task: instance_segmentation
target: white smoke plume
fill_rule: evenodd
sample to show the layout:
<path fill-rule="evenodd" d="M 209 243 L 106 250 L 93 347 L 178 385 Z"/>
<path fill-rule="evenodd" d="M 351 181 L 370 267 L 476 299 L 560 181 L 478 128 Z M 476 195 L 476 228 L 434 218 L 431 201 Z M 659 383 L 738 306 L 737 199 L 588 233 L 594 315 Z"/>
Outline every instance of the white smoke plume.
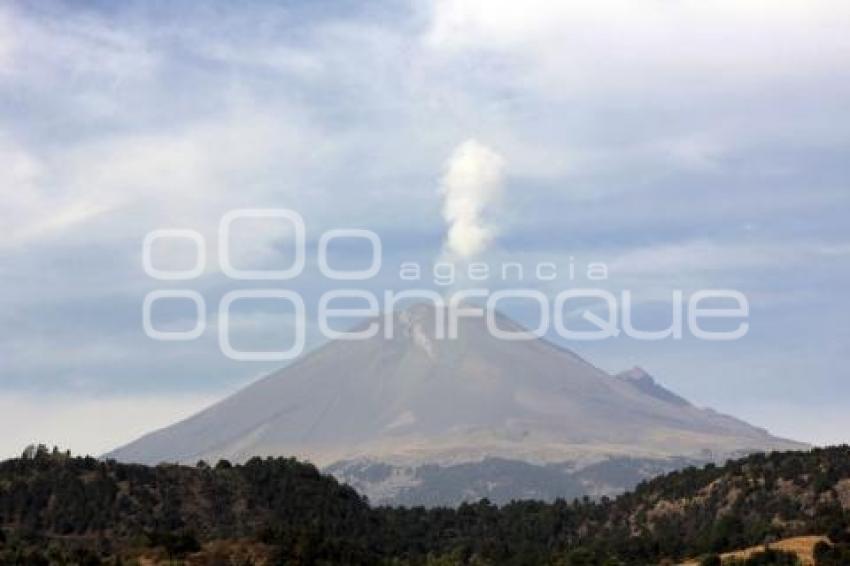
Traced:
<path fill-rule="evenodd" d="M 449 159 L 446 173 L 442 180 L 440 190 L 444 200 L 442 214 L 449 227 L 444 245 L 444 254 L 462 259 L 468 259 L 484 251 L 492 241 L 497 232 L 495 227 L 487 223 L 485 215 L 487 211 L 498 199 L 501 194 L 504 174 L 504 158 L 493 150 L 471 138 L 459 145 L 454 151 Z"/>

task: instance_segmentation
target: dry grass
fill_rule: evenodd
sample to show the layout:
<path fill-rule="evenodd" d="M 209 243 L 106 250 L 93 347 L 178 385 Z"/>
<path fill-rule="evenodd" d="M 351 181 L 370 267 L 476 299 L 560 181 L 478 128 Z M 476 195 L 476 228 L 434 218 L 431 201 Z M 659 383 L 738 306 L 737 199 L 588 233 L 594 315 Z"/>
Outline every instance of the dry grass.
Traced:
<path fill-rule="evenodd" d="M 273 563 L 273 547 L 254 541 L 245 539 L 227 539 L 212 541 L 204 544 L 201 551 L 189 555 L 184 558 L 172 561 L 161 548 L 146 552 L 139 556 L 134 557 L 139 566 L 172 566 L 179 564 L 186 566 L 199 566 L 212 564 L 221 565 L 243 565 L 264 566 Z"/>
<path fill-rule="evenodd" d="M 813 555 L 814 548 L 817 543 L 823 541 L 828 542 L 827 538 L 823 536 L 801 536 L 784 539 L 771 543 L 769 546 L 774 549 L 789 552 L 794 552 L 798 557 L 804 566 L 814 566 L 815 563 Z M 748 558 L 752 555 L 765 549 L 765 545 L 761 545 L 731 552 L 724 553 L 720 556 L 724 562 L 732 558 L 739 559 L 744 559 Z M 681 566 L 697 566 L 700 561 L 694 560 L 683 563 Z"/>

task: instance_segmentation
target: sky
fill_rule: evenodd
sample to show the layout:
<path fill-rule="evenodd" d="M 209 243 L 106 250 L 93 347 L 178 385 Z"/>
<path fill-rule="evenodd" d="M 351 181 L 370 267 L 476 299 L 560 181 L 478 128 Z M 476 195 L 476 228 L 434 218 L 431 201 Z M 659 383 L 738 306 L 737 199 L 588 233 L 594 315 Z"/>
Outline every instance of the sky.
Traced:
<path fill-rule="evenodd" d="M 383 264 L 377 277 L 354 286 L 376 292 L 411 287 L 397 275 L 402 262 L 472 261 L 574 264 L 579 277 L 524 283 L 551 296 L 564 288 L 594 285 L 635 294 L 637 321 L 654 328 L 670 318 L 671 290 L 736 289 L 747 295 L 750 332 L 735 342 L 610 340 L 566 345 L 612 373 L 638 365 L 691 402 L 735 415 L 784 436 L 819 444 L 850 442 L 850 302 L 845 293 L 850 275 L 850 112 L 850 4 L 842 0 L 601 1 L 590 3 L 491 0 L 321 1 L 307 2 L 5 2 L 0 5 L 0 424 L 0 456 L 13 456 L 32 441 L 95 455 L 186 416 L 274 369 L 281 363 L 233 361 L 221 353 L 216 336 L 218 302 L 228 290 L 269 287 L 269 282 L 232 281 L 217 262 L 219 221 L 231 209 L 284 208 L 299 212 L 306 226 L 306 269 L 297 279 L 275 283 L 303 294 L 312 321 L 320 293 L 335 287 L 317 271 L 318 241 L 328 229 L 370 229 L 381 237 Z M 204 298 L 208 328 L 196 341 L 152 341 L 142 329 L 144 295 L 161 288 L 198 291 Z M 202 235 L 208 252 L 201 276 L 188 281 L 156 281 L 142 268 L 143 240 L 156 229 L 190 229 Z M 243 268 L 272 269 L 291 262 L 291 233 L 272 221 L 242 225 L 230 250 Z M 235 309 L 232 319 L 239 344 L 249 350 L 284 340 L 292 333 L 287 313 L 260 303 Z M 161 265 L 179 269 L 192 264 L 193 247 L 172 240 L 154 249 Z M 183 329 L 192 327 L 192 309 L 176 300 L 155 313 L 160 328 Z M 332 254 L 339 265 L 361 266 L 369 251 L 354 245 Z M 582 275 L 590 262 L 604 262 L 610 270 L 605 282 L 588 282 Z M 534 311 L 516 304 L 509 313 L 528 324 Z M 323 342 L 313 323 L 307 328 L 307 349 Z"/>

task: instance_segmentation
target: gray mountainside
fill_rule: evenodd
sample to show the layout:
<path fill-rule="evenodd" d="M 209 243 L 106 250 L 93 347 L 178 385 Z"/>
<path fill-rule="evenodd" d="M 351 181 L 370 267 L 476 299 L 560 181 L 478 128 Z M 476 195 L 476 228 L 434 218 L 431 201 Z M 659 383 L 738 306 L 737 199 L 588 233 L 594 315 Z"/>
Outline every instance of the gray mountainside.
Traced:
<path fill-rule="evenodd" d="M 254 456 L 284 455 L 312 461 L 369 496 L 375 503 L 450 504 L 487 497 L 497 502 L 518 498 L 546 499 L 616 493 L 629 488 L 642 479 L 689 464 L 707 462 L 756 451 L 806 448 L 803 444 L 779 438 L 732 417 L 697 407 L 666 389 L 638 368 L 613 376 L 597 368 L 575 354 L 542 339 L 506 341 L 493 337 L 481 318 L 460 318 L 457 339 L 436 339 L 437 310 L 422 304 L 370 321 L 381 329 L 369 340 L 331 342 L 189 418 L 145 436 L 106 455 L 117 460 L 142 463 L 246 460 Z M 516 323 L 497 314 L 498 326 L 507 331 L 523 330 Z M 387 325 L 393 329 L 392 337 L 386 338 Z"/>

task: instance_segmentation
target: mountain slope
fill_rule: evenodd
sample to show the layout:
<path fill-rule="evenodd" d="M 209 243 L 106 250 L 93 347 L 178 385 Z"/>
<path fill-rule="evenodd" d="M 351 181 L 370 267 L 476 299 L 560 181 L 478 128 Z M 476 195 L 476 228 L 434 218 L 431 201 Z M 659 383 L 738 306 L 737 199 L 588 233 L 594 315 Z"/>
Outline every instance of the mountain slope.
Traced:
<path fill-rule="evenodd" d="M 381 327 L 377 335 L 365 341 L 334 341 L 186 420 L 146 436 L 108 455 L 119 460 L 145 463 L 215 461 L 221 458 L 242 462 L 254 455 L 292 455 L 335 470 L 340 476 L 362 489 L 366 484 L 346 471 L 375 463 L 390 465 L 397 490 L 389 489 L 388 500 L 423 483 L 418 470 L 425 465 L 437 465 L 444 469 L 494 458 L 543 466 L 559 464 L 568 473 L 610 458 L 644 459 L 652 463 L 677 458 L 702 462 L 754 451 L 805 447 L 773 436 L 736 419 L 695 407 L 642 376 L 610 376 L 569 351 L 541 339 L 508 342 L 492 337 L 482 319 L 460 318 L 457 340 L 435 340 L 438 311 L 423 304 L 371 322 Z M 499 315 L 498 325 L 505 330 L 522 331 L 518 325 Z M 461 499 L 487 495 L 476 491 Z M 533 490 L 527 495 L 551 497 Z M 394 336 L 384 337 L 389 324 Z"/>
<path fill-rule="evenodd" d="M 629 370 L 620 373 L 614 376 L 628 383 L 629 383 L 641 392 L 665 402 L 684 407 L 691 406 L 688 401 L 665 388 L 656 382 L 653 377 L 640 367 L 635 367 Z"/>

